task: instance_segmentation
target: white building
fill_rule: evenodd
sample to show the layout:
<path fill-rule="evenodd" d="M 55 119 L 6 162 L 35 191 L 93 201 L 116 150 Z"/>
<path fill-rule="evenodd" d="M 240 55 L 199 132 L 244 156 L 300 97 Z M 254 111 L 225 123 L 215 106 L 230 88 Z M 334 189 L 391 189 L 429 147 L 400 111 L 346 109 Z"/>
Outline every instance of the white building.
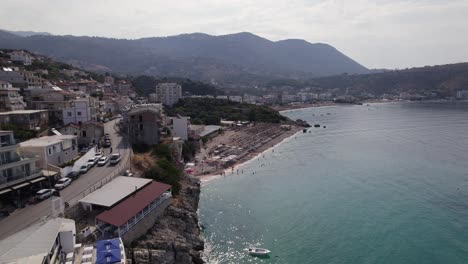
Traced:
<path fill-rule="evenodd" d="M 468 90 L 459 90 L 461 91 L 457 91 L 457 95 L 456 97 L 461 99 L 466 98 L 468 98 Z"/>
<path fill-rule="evenodd" d="M 72 101 L 71 107 L 63 109 L 63 119 L 64 125 L 71 123 L 79 124 L 80 125 L 93 119 L 92 110 L 90 103 L 88 99 L 89 98 L 83 98 L 81 99 L 77 99 Z"/>
<path fill-rule="evenodd" d="M 161 83 L 156 86 L 156 95 L 158 102 L 168 106 L 171 106 L 179 101 L 182 97 L 182 88 L 179 84 L 175 83 Z"/>
<path fill-rule="evenodd" d="M 188 140 L 189 131 L 190 125 L 190 117 L 186 117 L 178 116 L 176 117 L 167 117 L 166 120 L 166 126 L 170 129 L 172 138 L 173 137 L 178 137 L 184 140 Z"/>
<path fill-rule="evenodd" d="M 0 110 L 7 111 L 25 110 L 26 104 L 23 100 L 23 97 L 19 95 L 20 88 L 15 88 L 9 83 L 0 80 Z"/>
<path fill-rule="evenodd" d="M 3 188 L 17 185 L 26 181 L 33 180 L 41 176 L 42 174 L 40 170 L 36 169 L 35 163 L 39 159 L 32 155 L 28 157 L 18 154 L 18 145 L 15 141 L 12 131 L 0 131 L 0 189 L 2 193 L 4 192 Z"/>
<path fill-rule="evenodd" d="M 243 100 L 242 96 L 229 96 L 229 100 L 232 101 L 242 103 L 243 101 Z"/>
<path fill-rule="evenodd" d="M 40 221 L 0 241 L 0 263 L 18 263 L 39 264 L 65 263 L 65 255 L 75 251 L 75 243 L 76 229 L 74 220 L 62 218 L 53 218 L 46 221 Z"/>
<path fill-rule="evenodd" d="M 49 165 L 59 166 L 72 160 L 76 158 L 78 155 L 77 136 L 73 135 L 54 135 L 31 139 L 27 141 L 20 143 L 20 148 L 21 152 L 26 154 L 35 155 L 39 157 L 38 164 L 41 168 L 45 168 Z"/>
<path fill-rule="evenodd" d="M 29 54 L 23 51 L 14 51 L 10 53 L 9 52 L 10 59 L 13 61 L 20 62 L 24 64 L 22 65 L 31 65 L 34 58 Z"/>

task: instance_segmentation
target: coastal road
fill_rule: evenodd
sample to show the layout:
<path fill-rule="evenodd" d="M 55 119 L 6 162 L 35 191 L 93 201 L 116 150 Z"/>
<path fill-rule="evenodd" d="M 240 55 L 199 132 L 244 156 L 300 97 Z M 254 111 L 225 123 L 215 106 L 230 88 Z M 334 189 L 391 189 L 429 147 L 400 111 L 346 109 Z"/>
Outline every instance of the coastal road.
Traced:
<path fill-rule="evenodd" d="M 130 155 L 130 151 L 124 139 L 119 135 L 115 129 L 115 126 L 118 119 L 116 119 L 109 122 L 105 123 L 105 133 L 109 134 L 111 138 L 113 153 L 120 153 L 122 157 L 121 162 L 116 166 L 112 166 L 108 165 L 101 167 L 96 166 L 90 169 L 87 173 L 80 176 L 77 180 L 73 181 L 71 185 L 60 191 L 60 195 L 64 202 L 75 201 L 79 198 L 82 198 L 84 192 L 94 185 L 105 179 L 118 174 L 128 167 Z M 50 215 L 52 210 L 52 205 L 51 198 L 33 205 L 29 205 L 24 208 L 15 211 L 8 217 L 0 221 L 0 240 L 23 229 L 44 217 Z M 109 155 L 110 149 L 104 149 L 104 155 Z"/>

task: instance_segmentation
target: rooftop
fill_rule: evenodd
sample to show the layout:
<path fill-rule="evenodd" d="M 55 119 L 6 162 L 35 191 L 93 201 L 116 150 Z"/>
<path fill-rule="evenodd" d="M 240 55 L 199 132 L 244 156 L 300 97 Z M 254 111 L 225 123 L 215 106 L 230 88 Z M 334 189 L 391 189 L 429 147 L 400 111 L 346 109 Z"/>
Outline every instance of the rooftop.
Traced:
<path fill-rule="evenodd" d="M 64 141 L 65 140 L 75 139 L 78 137 L 74 135 L 54 135 L 52 136 L 46 136 L 38 138 L 31 139 L 24 142 L 20 143 L 20 147 L 37 147 L 48 146 L 50 145 L 59 143 Z"/>
<path fill-rule="evenodd" d="M 119 176 L 101 188 L 81 199 L 80 202 L 92 204 L 106 207 L 110 207 L 117 203 L 126 197 L 138 190 L 147 185 L 153 180 L 147 179 L 131 177 Z"/>
<path fill-rule="evenodd" d="M 112 208 L 98 215 L 96 218 L 97 219 L 118 227 L 123 225 L 152 202 L 162 195 L 166 191 L 170 190 L 171 186 L 163 183 L 153 181 L 141 190 L 137 192 Z"/>
<path fill-rule="evenodd" d="M 42 263 L 43 257 L 47 255 L 51 249 L 59 232 L 73 230 L 75 229 L 75 223 L 72 219 L 58 218 L 52 218 L 52 219 L 34 224 L 25 229 L 10 236 L 0 241 L 0 263 Z"/>
<path fill-rule="evenodd" d="M 17 110 L 15 111 L 1 112 L 0 115 L 4 115 L 25 114 L 30 114 L 43 112 L 47 112 L 47 110 Z"/>

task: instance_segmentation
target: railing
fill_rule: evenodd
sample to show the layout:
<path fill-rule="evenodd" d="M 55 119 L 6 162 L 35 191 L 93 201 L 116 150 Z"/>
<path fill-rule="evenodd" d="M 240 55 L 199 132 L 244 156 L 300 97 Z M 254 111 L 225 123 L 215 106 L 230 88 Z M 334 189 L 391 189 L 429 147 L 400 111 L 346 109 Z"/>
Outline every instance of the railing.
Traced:
<path fill-rule="evenodd" d="M 128 221 L 125 226 L 121 229 L 120 230 L 120 237 L 124 234 L 153 211 L 157 208 L 159 207 L 159 205 L 168 199 L 172 196 L 170 193 L 164 193 L 163 195 L 141 211 L 137 213 L 135 217 Z"/>
<path fill-rule="evenodd" d="M 30 180 L 40 176 L 42 172 L 41 170 L 34 170 L 29 172 L 29 175 L 18 175 L 20 176 L 9 177 L 6 181 L 5 179 L 1 180 L 0 181 L 0 188 L 9 187 L 21 182 Z"/>

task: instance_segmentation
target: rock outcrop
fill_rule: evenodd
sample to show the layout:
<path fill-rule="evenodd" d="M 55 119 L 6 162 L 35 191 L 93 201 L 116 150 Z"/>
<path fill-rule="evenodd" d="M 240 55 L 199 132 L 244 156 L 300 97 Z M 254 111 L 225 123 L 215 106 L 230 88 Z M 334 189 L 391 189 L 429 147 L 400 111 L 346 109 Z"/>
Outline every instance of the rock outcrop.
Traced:
<path fill-rule="evenodd" d="M 200 264 L 205 262 L 202 259 L 202 252 L 204 248 L 204 243 L 200 235 L 200 231 L 197 212 L 200 193 L 200 180 L 190 177 L 185 177 L 181 182 L 181 188 L 180 193 L 172 202 L 163 215 L 148 232 L 145 236 L 132 243 L 132 247 L 128 251 L 128 255 L 132 263 L 163 264 L 187 264 L 191 263 Z"/>

